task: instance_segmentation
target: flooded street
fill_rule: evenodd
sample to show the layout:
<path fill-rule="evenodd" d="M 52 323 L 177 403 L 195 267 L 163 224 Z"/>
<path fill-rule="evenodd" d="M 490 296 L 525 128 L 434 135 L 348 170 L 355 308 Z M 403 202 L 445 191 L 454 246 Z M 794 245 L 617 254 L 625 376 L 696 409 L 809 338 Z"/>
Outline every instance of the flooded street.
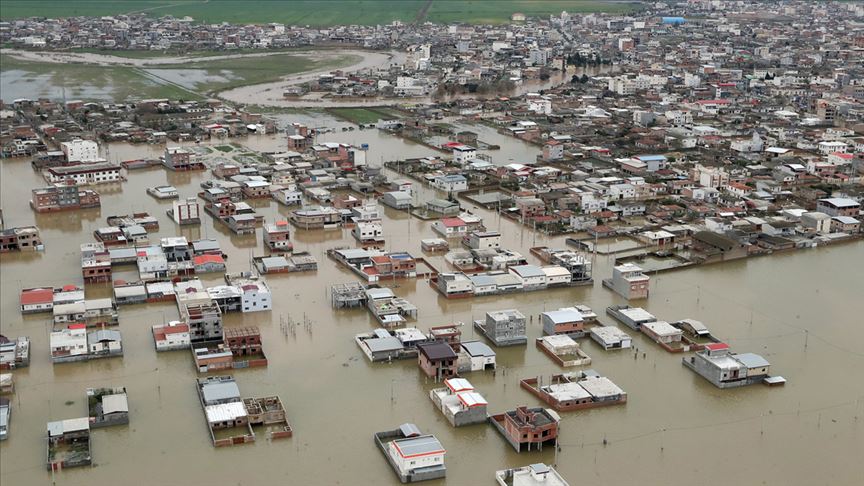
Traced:
<path fill-rule="evenodd" d="M 159 168 L 131 172 L 123 185 L 93 187 L 102 195 L 102 209 L 37 215 L 29 208 L 30 190 L 46 184 L 26 159 L 4 159 L 0 198 L 7 227 L 37 224 L 46 249 L 43 253 L 3 254 L 0 258 L 0 332 L 7 337 L 30 336 L 31 366 L 16 371 L 9 440 L 0 443 L 0 484 L 14 486 L 52 484 L 45 466 L 45 422 L 86 415 L 86 387 L 126 386 L 130 405 L 130 426 L 94 430 L 91 437 L 95 467 L 64 470 L 56 476 L 57 485 L 136 484 L 143 477 L 151 485 L 274 484 L 400 484 L 372 439 L 372 434 L 410 421 L 437 437 L 447 450 L 448 479 L 427 484 L 493 485 L 495 470 L 540 462 L 554 465 L 571 484 L 636 485 L 753 484 L 753 477 L 773 485 L 861 485 L 864 463 L 850 459 L 864 450 L 864 381 L 858 373 L 864 366 L 862 311 L 864 245 L 860 242 L 677 271 L 652 277 L 650 300 L 639 304 L 662 320 L 699 319 L 736 351 L 761 353 L 789 383 L 783 387 L 752 386 L 721 391 L 681 365 L 681 355 L 669 354 L 643 336 L 628 330 L 638 351 L 606 352 L 590 339 L 581 340 L 592 367 L 630 394 L 627 405 L 562 413 L 560 449 L 518 454 L 487 424 L 454 429 L 429 400 L 428 391 L 435 386 L 411 359 L 390 364 L 369 363 L 352 338 L 378 327 L 366 309 L 332 310 L 327 289 L 332 284 L 356 281 L 357 277 L 325 256 L 327 248 L 356 245 L 349 231 L 291 231 L 296 251 L 310 251 L 320 262 L 316 273 L 270 275 L 265 278 L 273 292 L 273 312 L 225 315 L 225 327 L 259 326 L 269 367 L 234 370 L 242 396 L 280 395 L 295 433 L 292 438 L 270 443 L 262 434 L 254 444 L 214 449 L 195 390 L 196 371 L 189 351 L 155 353 L 150 326 L 179 317 L 174 303 L 120 306 L 124 357 L 52 366 L 48 350 L 49 314 L 22 316 L 17 308 L 20 288 L 81 284 L 79 244 L 90 241 L 107 216 L 146 211 L 160 220 L 160 230 L 149 239 L 179 235 L 192 239 L 217 238 L 226 254 L 229 273 L 249 270 L 251 256 L 265 255 L 261 232 L 238 238 L 205 214 L 200 227 L 176 227 L 164 213 L 172 204 L 147 196 L 146 187 L 173 184 L 183 197 L 195 195 L 210 172 L 171 173 Z M 610 274 L 614 256 L 597 256 L 593 286 L 447 301 L 422 279 L 382 282 L 418 307 L 418 329 L 481 318 L 486 311 L 514 308 L 531 317 L 528 347 L 496 348 L 498 371 L 464 375 L 489 402 L 490 414 L 542 403 L 518 387 L 520 379 L 562 372 L 532 341 L 541 334 L 538 313 L 580 303 L 591 306 L 603 323 L 613 324 L 604 307 L 626 302 L 599 284 Z M 279 120 L 338 128 L 317 140 L 370 145 L 368 159 L 374 166 L 388 160 L 431 155 L 430 149 L 375 130 L 340 131 L 341 124 L 321 115 L 282 115 Z M 383 222 L 387 248 L 421 256 L 420 239 L 434 237 L 431 224 L 387 208 Z M 467 206 L 485 218 L 486 227 L 503 233 L 502 247 L 519 251 L 533 264 L 540 262 L 528 253 L 531 246 L 564 247 L 564 237 L 546 238 L 493 213 Z M 481 127 L 479 139 L 502 147 L 489 153 L 497 164 L 523 162 L 538 149 Z M 164 146 L 113 144 L 108 155 L 111 161 L 160 156 Z M 284 136 L 230 140 L 257 150 L 284 150 Z M 272 201 L 252 203 L 267 221 L 286 217 L 290 210 Z M 278 321 L 312 319 L 311 332 L 300 326 L 294 336 L 282 332 Z M 87 285 L 87 297 L 111 295 L 109 285 Z M 440 255 L 425 257 L 440 271 L 448 268 Z M 205 286 L 223 282 L 220 274 L 206 274 Z M 137 279 L 132 266 L 113 278 Z M 430 199 L 432 191 L 421 187 L 416 203 Z M 473 327 L 463 327 L 463 340 L 472 338 Z"/>

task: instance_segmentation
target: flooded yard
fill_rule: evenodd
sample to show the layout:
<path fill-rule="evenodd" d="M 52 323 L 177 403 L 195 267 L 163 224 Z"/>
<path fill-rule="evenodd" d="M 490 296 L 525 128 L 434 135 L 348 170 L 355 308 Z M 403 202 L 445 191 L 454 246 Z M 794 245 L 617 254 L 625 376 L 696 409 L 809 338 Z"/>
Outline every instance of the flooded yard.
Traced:
<path fill-rule="evenodd" d="M 64 470 L 57 475 L 57 485 L 113 484 L 120 478 L 146 478 L 150 484 L 399 484 L 370 437 L 409 421 L 437 437 L 447 450 L 448 479 L 427 484 L 490 484 L 495 470 L 539 462 L 552 464 L 573 483 L 622 484 L 749 484 L 754 476 L 770 484 L 858 484 L 864 466 L 847 458 L 864 444 L 864 382 L 837 371 L 860 369 L 864 357 L 854 344 L 864 341 L 864 327 L 860 326 L 860 273 L 840 270 L 864 259 L 864 245 L 856 243 L 684 270 L 652 277 L 650 300 L 637 303 L 661 319 L 697 318 L 737 350 L 761 353 L 790 384 L 779 388 L 756 386 L 720 391 L 681 365 L 681 356 L 668 353 L 640 334 L 633 333 L 635 350 L 608 352 L 589 339 L 579 340 L 595 369 L 629 393 L 628 405 L 562 413 L 560 449 L 518 454 L 487 424 L 454 429 L 429 401 L 428 390 L 440 385 L 424 377 L 413 360 L 370 364 L 352 338 L 377 327 L 375 319 L 363 309 L 337 310 L 330 306 L 328 285 L 357 281 L 356 275 L 326 257 L 328 248 L 355 246 L 349 231 L 291 231 L 296 251 L 308 251 L 319 260 L 318 271 L 267 277 L 274 296 L 272 312 L 225 315 L 225 327 L 259 326 L 269 366 L 232 371 L 244 397 L 281 396 L 294 436 L 271 442 L 260 433 L 255 443 L 214 449 L 196 393 L 196 370 L 189 351 L 155 353 L 150 325 L 179 318 L 175 304 L 162 303 L 122 306 L 119 315 L 125 350 L 124 357 L 52 366 L 48 351 L 48 315 L 22 316 L 17 309 L 20 288 L 81 283 L 78 244 L 89 241 L 108 215 L 146 211 L 160 220 L 160 229 L 149 237 L 216 238 L 227 255 L 228 272 L 249 271 L 250 257 L 265 254 L 261 233 L 238 238 L 205 214 L 198 227 L 176 227 L 165 215 L 166 203 L 147 196 L 144 188 L 167 184 L 177 187 L 182 197 L 195 195 L 208 172 L 170 173 L 158 168 L 131 172 L 127 182 L 103 193 L 101 210 L 35 215 L 29 208 L 30 189 L 46 184 L 25 159 L 4 159 L 2 165 L 0 200 L 7 226 L 39 224 L 46 252 L 0 255 L 0 321 L 3 335 L 31 337 L 31 367 L 16 370 L 10 439 L 0 444 L 0 474 L 3 484 L 22 486 L 51 484 L 45 465 L 45 422 L 82 416 L 80 399 L 86 387 L 126 386 L 130 400 L 130 426 L 101 429 L 91 435 L 94 467 Z M 602 309 L 625 302 L 598 282 L 610 275 L 614 256 L 597 256 L 593 286 L 448 301 L 421 279 L 383 282 L 418 308 L 418 319 L 408 324 L 423 328 L 482 318 L 487 311 L 516 308 L 529 317 L 528 343 L 541 335 L 540 312 L 581 303 L 591 306 L 604 324 L 614 324 Z M 532 345 L 496 349 L 498 371 L 466 374 L 494 413 L 542 403 L 519 387 L 519 379 L 560 372 L 560 367 Z M 369 162 L 430 155 L 430 149 L 375 130 L 321 134 L 318 140 L 369 144 Z M 387 208 L 383 224 L 387 248 L 421 256 L 420 239 L 436 237 L 430 223 Z M 564 238 L 551 238 L 478 208 L 488 227 L 503 233 L 502 247 L 517 250 L 537 265 L 530 246 L 565 247 Z M 109 158 L 119 160 L 159 156 L 164 146 L 112 144 Z M 284 150 L 283 137 L 254 136 L 236 141 L 254 150 Z M 256 209 L 269 221 L 286 217 L 290 209 L 262 200 Z M 614 251 L 637 244 L 630 239 L 600 239 L 597 250 Z M 107 285 L 87 285 L 87 298 L 111 295 Z M 312 321 L 286 334 L 279 321 L 290 317 L 294 321 Z M 304 115 L 311 122 L 337 127 L 341 125 L 321 115 Z M 442 254 L 424 256 L 435 268 L 447 268 Z M 208 287 L 223 282 L 221 274 L 205 274 L 201 278 Z M 462 327 L 463 339 L 483 339 L 468 325 Z M 423 186 L 416 197 L 422 201 L 436 194 Z M 129 266 L 117 278 L 135 279 L 135 271 Z M 502 147 L 500 159 L 523 157 Z M 818 469 L 812 451 L 820 451 Z"/>

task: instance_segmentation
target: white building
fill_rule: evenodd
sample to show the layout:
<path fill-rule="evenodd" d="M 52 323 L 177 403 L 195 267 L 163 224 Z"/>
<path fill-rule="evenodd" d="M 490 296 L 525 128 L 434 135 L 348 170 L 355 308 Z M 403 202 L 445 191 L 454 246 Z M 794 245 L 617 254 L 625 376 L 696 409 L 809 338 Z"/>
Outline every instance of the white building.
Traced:
<path fill-rule="evenodd" d="M 592 339 L 599 344 L 606 350 L 619 349 L 626 349 L 631 347 L 632 343 L 632 339 L 628 334 L 614 326 L 595 326 L 590 329 L 590 334 Z"/>
<path fill-rule="evenodd" d="M 552 103 L 550 99 L 543 97 L 529 97 L 527 101 L 528 101 L 528 109 L 536 113 L 544 115 L 550 115 L 552 112 Z"/>
<path fill-rule="evenodd" d="M 468 244 L 469 248 L 481 250 L 488 249 L 498 249 L 501 245 L 501 234 L 496 231 L 487 231 L 483 232 L 475 231 L 469 235 Z"/>
<path fill-rule="evenodd" d="M 758 132 L 754 132 L 750 139 L 739 139 L 732 142 L 730 148 L 734 151 L 742 153 L 761 152 L 765 146 Z"/>
<path fill-rule="evenodd" d="M 449 192 L 468 190 L 468 182 L 466 178 L 459 174 L 449 174 L 447 175 L 441 175 L 436 177 L 432 180 L 431 185 L 441 190 Z"/>
<path fill-rule="evenodd" d="M 175 223 L 180 225 L 191 224 L 196 224 L 200 222 L 199 209 L 199 205 L 196 197 L 191 197 L 184 200 L 175 200 L 172 204 L 172 217 Z"/>
<path fill-rule="evenodd" d="M 362 221 L 357 223 L 351 232 L 353 237 L 362 244 L 368 244 L 381 243 L 384 241 L 383 232 L 383 228 L 380 222 L 376 221 L 370 221 L 364 222 Z"/>
<path fill-rule="evenodd" d="M 532 290 L 547 287 L 547 280 L 546 275 L 541 268 L 535 265 L 518 265 L 509 267 L 509 273 L 517 277 L 517 278 L 521 283 L 524 290 Z"/>
<path fill-rule="evenodd" d="M 626 299 L 634 299 L 647 298 L 649 293 L 649 285 L 650 277 L 644 274 L 641 268 L 631 263 L 626 263 L 614 267 L 612 279 L 603 281 L 604 285 Z"/>
<path fill-rule="evenodd" d="M 387 453 L 401 476 L 410 476 L 423 469 L 443 466 L 446 451 L 438 440 L 433 435 L 422 435 L 390 441 L 387 445 Z"/>
<path fill-rule="evenodd" d="M 474 286 L 471 280 L 463 273 L 443 273 L 438 275 L 438 287 L 440 291 L 446 295 L 464 295 L 473 293 Z"/>
<path fill-rule="evenodd" d="M 465 145 L 458 145 L 453 147 L 452 152 L 453 162 L 461 166 L 468 163 L 472 159 L 476 158 L 477 152 L 475 148 Z"/>
<path fill-rule="evenodd" d="M 242 313 L 250 312 L 265 311 L 272 309 L 272 294 L 269 288 L 263 280 L 243 279 L 233 280 L 232 283 L 242 294 L 241 299 Z"/>
<path fill-rule="evenodd" d="M 75 139 L 71 141 L 61 143 L 61 149 L 65 156 L 68 162 L 97 162 L 101 160 L 99 156 L 99 148 L 97 142 L 89 140 Z"/>
<path fill-rule="evenodd" d="M 122 181 L 120 166 L 105 162 L 96 162 L 85 165 L 79 165 L 55 167 L 51 167 L 44 172 L 46 179 L 50 182 L 55 184 L 60 183 L 73 183 L 77 185 L 85 185 L 109 183 Z"/>
<path fill-rule="evenodd" d="M 558 286 L 569 285 L 572 279 L 572 275 L 569 270 L 561 266 L 555 265 L 548 265 L 541 268 L 546 278 L 546 285 L 550 287 L 553 286 Z"/>
<path fill-rule="evenodd" d="M 65 329 L 51 333 L 49 337 L 49 345 L 52 359 L 54 362 L 71 361 L 86 359 L 88 353 L 87 348 L 87 341 L 86 326 L 83 324 L 74 324 Z"/>
<path fill-rule="evenodd" d="M 278 202 L 284 205 L 290 206 L 291 205 L 298 205 L 302 204 L 302 193 L 298 191 L 289 189 L 285 189 L 274 192 L 273 195 L 274 199 Z"/>
<path fill-rule="evenodd" d="M 489 369 L 495 369 L 496 365 L 496 353 L 489 346 L 482 342 L 478 341 L 466 341 L 461 343 L 462 352 L 460 354 L 460 361 L 465 359 L 468 371 L 481 371 Z"/>
<path fill-rule="evenodd" d="M 161 352 L 163 351 L 189 349 L 191 343 L 188 325 L 180 321 L 172 321 L 166 324 L 158 324 L 151 327 L 153 333 L 156 351 Z"/>

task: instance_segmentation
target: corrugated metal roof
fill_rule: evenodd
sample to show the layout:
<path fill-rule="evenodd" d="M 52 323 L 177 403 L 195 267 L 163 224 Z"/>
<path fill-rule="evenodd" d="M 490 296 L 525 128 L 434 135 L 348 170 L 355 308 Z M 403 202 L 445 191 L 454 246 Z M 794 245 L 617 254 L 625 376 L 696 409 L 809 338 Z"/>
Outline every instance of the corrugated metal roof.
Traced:
<path fill-rule="evenodd" d="M 103 414 L 107 414 L 119 412 L 129 412 L 128 406 L 127 395 L 125 394 L 115 394 L 102 396 L 102 404 Z"/>
<path fill-rule="evenodd" d="M 239 417 L 243 417 L 247 415 L 246 409 L 243 402 L 233 402 L 211 405 L 205 407 L 205 413 L 209 423 L 232 421 Z"/>
<path fill-rule="evenodd" d="M 441 443 L 433 435 L 422 436 L 395 440 L 394 444 L 398 452 L 402 458 L 409 458 L 428 455 L 439 454 L 443 454 L 446 452 Z"/>
<path fill-rule="evenodd" d="M 771 364 L 761 356 L 753 353 L 743 353 L 732 356 L 749 369 L 767 367 Z"/>

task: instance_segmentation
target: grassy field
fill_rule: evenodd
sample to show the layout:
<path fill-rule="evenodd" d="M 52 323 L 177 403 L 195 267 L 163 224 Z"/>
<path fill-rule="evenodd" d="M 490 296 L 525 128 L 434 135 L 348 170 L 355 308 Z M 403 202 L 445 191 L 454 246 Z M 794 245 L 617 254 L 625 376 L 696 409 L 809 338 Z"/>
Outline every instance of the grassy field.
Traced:
<path fill-rule="evenodd" d="M 351 64 L 356 60 L 356 56 L 345 55 L 321 59 L 289 54 L 275 54 L 264 57 L 246 57 L 231 59 L 209 60 L 205 57 L 185 64 L 150 65 L 145 68 L 122 66 L 102 66 L 79 63 L 59 64 L 19 60 L 7 55 L 0 56 L 1 75 L 3 96 L 9 98 L 46 96 L 59 99 L 64 90 L 67 98 L 101 99 L 117 101 L 152 98 L 189 99 L 201 99 L 223 90 L 249 85 L 276 81 L 285 76 L 313 70 L 323 70 Z"/>
<path fill-rule="evenodd" d="M 395 20 L 410 22 L 415 20 L 426 2 L 422 0 L 212 0 L 208 2 L 183 0 L 3 0 L 0 15 L 4 20 L 34 16 L 61 17 L 85 15 L 96 16 L 143 11 L 152 15 L 190 16 L 202 22 L 263 23 L 278 22 L 283 24 L 324 26 L 351 24 L 372 25 L 389 23 Z M 596 12 L 618 13 L 633 10 L 635 5 L 599 0 L 433 0 L 425 20 L 436 22 L 501 23 L 508 22 L 512 13 L 521 12 L 529 16 L 546 16 L 559 13 L 563 10 L 573 13 Z"/>
<path fill-rule="evenodd" d="M 385 108 L 349 108 L 330 108 L 325 111 L 334 116 L 351 122 L 357 124 L 369 124 L 374 123 L 382 119 L 388 119 L 399 118 L 390 111 Z"/>
<path fill-rule="evenodd" d="M 2 54 L 0 60 L 3 97 L 7 99 L 46 97 L 58 99 L 64 94 L 68 100 L 76 98 L 120 101 L 153 98 L 163 98 L 193 100 L 201 99 L 201 96 L 179 87 L 154 80 L 142 75 L 136 68 L 121 66 L 102 66 L 79 64 L 59 64 L 21 61 Z"/>
<path fill-rule="evenodd" d="M 158 65 L 148 66 L 146 70 L 161 77 L 172 73 L 182 75 L 180 80 L 171 75 L 168 79 L 187 88 L 204 93 L 211 93 L 243 86 L 277 81 L 283 76 L 316 70 L 324 70 L 352 64 L 358 59 L 355 55 L 343 55 L 320 60 L 303 56 L 288 54 L 276 54 L 263 57 L 246 57 L 230 59 L 208 60 L 203 56 L 201 60 L 182 65 Z"/>
<path fill-rule="evenodd" d="M 629 3 L 607 2 L 600 0 L 496 0 L 492 1 L 478 0 L 440 0 L 433 1 L 426 20 L 437 23 L 467 22 L 477 24 L 498 24 L 510 22 L 511 15 L 516 12 L 520 12 L 530 17 L 547 17 L 551 15 L 559 15 L 563 11 L 570 13 L 587 13 L 596 12 L 623 13 L 633 11 L 637 5 Z"/>

